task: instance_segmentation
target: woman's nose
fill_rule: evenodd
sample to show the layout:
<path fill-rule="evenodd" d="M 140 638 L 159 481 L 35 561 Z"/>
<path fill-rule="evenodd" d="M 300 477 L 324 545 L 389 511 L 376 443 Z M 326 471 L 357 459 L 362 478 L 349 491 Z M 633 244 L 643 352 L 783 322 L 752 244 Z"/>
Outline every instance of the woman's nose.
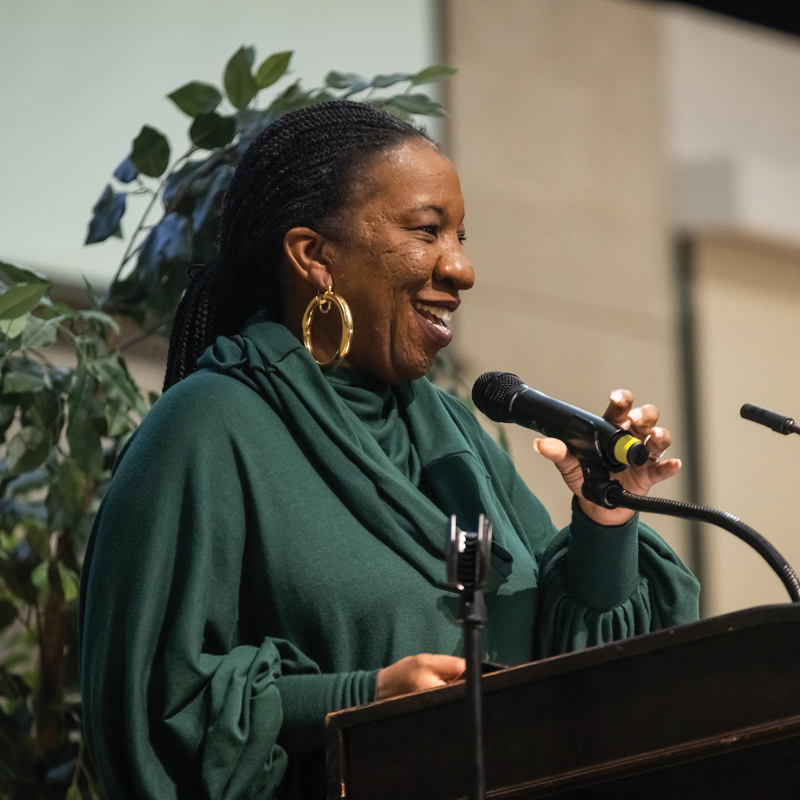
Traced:
<path fill-rule="evenodd" d="M 440 254 L 434 273 L 434 279 L 448 283 L 458 290 L 466 290 L 472 287 L 475 281 L 475 274 L 471 263 L 464 252 L 460 241 L 456 248 L 448 248 Z"/>

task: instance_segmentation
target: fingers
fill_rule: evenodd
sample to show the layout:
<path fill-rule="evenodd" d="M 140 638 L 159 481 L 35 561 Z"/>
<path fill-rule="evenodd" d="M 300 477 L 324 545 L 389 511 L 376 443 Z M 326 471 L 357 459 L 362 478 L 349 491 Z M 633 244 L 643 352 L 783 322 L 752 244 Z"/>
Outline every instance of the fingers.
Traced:
<path fill-rule="evenodd" d="M 649 404 L 638 407 L 633 407 L 633 396 L 629 390 L 616 390 L 610 394 L 610 403 L 604 415 L 605 419 L 625 429 L 644 442 L 652 459 L 660 458 L 672 443 L 672 437 L 668 429 L 658 426 L 659 412 L 656 406 Z"/>
<path fill-rule="evenodd" d="M 432 679 L 439 680 L 444 683 L 458 679 L 464 672 L 466 668 L 466 663 L 463 658 L 445 655 L 433 654 L 420 654 L 417 658 L 420 667 L 423 672 L 430 675 Z"/>
<path fill-rule="evenodd" d="M 649 454 L 648 460 L 639 467 L 630 467 L 615 476 L 625 488 L 635 494 L 646 495 L 652 486 L 675 475 L 682 467 L 679 459 L 660 460 L 673 441 L 669 430 L 657 424 L 659 420 L 659 412 L 656 406 L 649 403 L 635 408 L 632 392 L 620 388 L 611 393 L 604 418 L 613 424 L 628 431 L 634 436 L 643 441 Z M 533 445 L 535 450 L 556 465 L 568 486 L 579 498 L 586 514 L 600 524 L 609 525 L 621 524 L 631 513 L 624 509 L 607 509 L 584 501 L 582 497 L 583 474 L 579 460 L 570 454 L 564 442 L 551 438 L 541 438 L 534 441 Z"/>
<path fill-rule="evenodd" d="M 465 659 L 452 656 L 433 654 L 420 654 L 407 657 L 379 671 L 377 679 L 376 699 L 384 699 L 442 686 L 459 678 L 466 669 Z"/>
<path fill-rule="evenodd" d="M 672 439 L 670 431 L 661 427 L 653 427 L 648 435 L 644 438 L 644 443 L 648 450 L 651 458 L 659 458 L 663 456 L 665 451 L 672 444 Z"/>
<path fill-rule="evenodd" d="M 649 473 L 650 483 L 653 485 L 674 476 L 682 467 L 681 459 L 673 458 L 666 460 L 657 462 L 651 469 Z"/>
<path fill-rule="evenodd" d="M 533 441 L 533 448 L 539 453 L 557 465 L 562 464 L 569 460 L 570 456 L 566 444 L 558 439 L 550 438 L 538 438 Z"/>
<path fill-rule="evenodd" d="M 653 404 L 649 404 L 629 410 L 628 419 L 630 423 L 628 430 L 634 435 L 642 439 L 651 434 L 659 419 L 659 413 L 657 408 Z"/>
<path fill-rule="evenodd" d="M 606 410 L 603 415 L 603 418 L 620 427 L 629 427 L 628 420 L 628 415 L 633 406 L 633 394 L 628 390 L 618 389 L 610 393 L 609 399 L 610 401 Z"/>
<path fill-rule="evenodd" d="M 565 482 L 573 493 L 580 495 L 580 488 L 583 482 L 583 474 L 578 459 L 569 453 L 566 444 L 554 438 L 534 439 L 533 445 L 534 449 L 546 458 L 554 463 L 561 474 Z"/>

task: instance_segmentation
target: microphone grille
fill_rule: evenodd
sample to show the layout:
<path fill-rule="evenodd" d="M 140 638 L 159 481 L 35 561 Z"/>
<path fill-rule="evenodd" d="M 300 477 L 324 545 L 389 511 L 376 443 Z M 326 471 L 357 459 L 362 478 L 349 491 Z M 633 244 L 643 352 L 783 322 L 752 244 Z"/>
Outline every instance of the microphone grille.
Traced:
<path fill-rule="evenodd" d="M 509 397 L 511 390 L 524 383 L 519 377 L 511 373 L 493 372 L 486 372 L 475 381 L 472 391 L 472 399 L 478 409 L 495 422 L 509 422 L 511 418 L 509 411 Z"/>

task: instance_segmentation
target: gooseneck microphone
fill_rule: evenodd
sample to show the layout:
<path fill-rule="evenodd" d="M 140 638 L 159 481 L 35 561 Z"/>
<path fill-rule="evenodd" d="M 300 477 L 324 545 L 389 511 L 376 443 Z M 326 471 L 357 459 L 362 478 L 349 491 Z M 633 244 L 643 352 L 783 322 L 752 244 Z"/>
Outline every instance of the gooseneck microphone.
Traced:
<path fill-rule="evenodd" d="M 752 421 L 770 428 L 774 431 L 787 436 L 791 433 L 800 433 L 800 425 L 797 424 L 794 419 L 751 404 L 744 404 L 740 410 L 741 417 L 747 420 Z"/>
<path fill-rule="evenodd" d="M 648 460 L 649 453 L 644 443 L 609 421 L 532 389 L 512 373 L 488 372 L 480 376 L 473 385 L 472 397 L 476 407 L 492 420 L 498 422 L 513 422 L 564 442 L 572 454 L 580 459 L 597 461 L 599 459 L 610 472 L 617 472 L 630 465 L 641 466 Z"/>

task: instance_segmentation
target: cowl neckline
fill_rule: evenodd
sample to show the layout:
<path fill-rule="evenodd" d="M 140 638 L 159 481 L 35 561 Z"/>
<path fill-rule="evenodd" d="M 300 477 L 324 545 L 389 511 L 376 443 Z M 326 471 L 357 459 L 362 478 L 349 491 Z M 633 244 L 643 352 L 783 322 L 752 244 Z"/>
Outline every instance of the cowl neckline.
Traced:
<path fill-rule="evenodd" d="M 419 457 L 413 444 L 404 412 L 413 395 L 406 386 L 392 386 L 353 368 L 341 368 L 323 375 L 330 386 L 370 433 L 390 461 L 413 486 L 420 486 L 421 468 Z"/>
<path fill-rule="evenodd" d="M 502 542 L 519 523 L 504 491 L 493 482 L 471 436 L 439 391 L 425 378 L 393 387 L 355 370 L 342 370 L 325 376 L 303 345 L 284 326 L 257 315 L 236 336 L 219 338 L 200 358 L 197 367 L 232 376 L 257 392 L 280 417 L 337 497 L 366 528 L 410 563 L 433 584 L 446 589 L 444 554 L 445 531 L 450 514 L 456 514 L 460 527 L 474 530 L 478 513 L 485 512 L 494 525 L 492 560 L 494 583 L 503 582 L 510 573 L 513 561 Z M 431 492 L 419 491 L 420 476 Z"/>

